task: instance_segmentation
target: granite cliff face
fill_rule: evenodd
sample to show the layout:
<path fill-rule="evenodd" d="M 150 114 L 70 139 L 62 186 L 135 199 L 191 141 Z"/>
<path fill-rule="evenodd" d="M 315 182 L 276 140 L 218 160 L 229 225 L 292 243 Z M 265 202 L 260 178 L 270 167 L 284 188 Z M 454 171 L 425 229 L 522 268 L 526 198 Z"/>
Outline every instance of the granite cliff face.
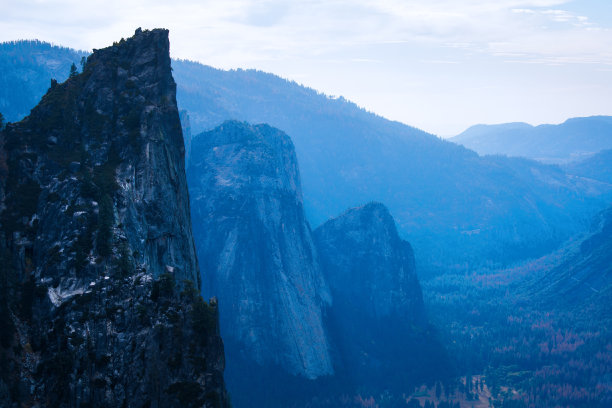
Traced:
<path fill-rule="evenodd" d="M 219 127 L 194 138 L 188 176 L 192 201 L 192 217 L 194 221 L 194 234 L 203 271 L 205 293 L 219 298 L 221 330 L 228 350 L 228 359 L 244 359 L 262 366 L 278 366 L 287 373 L 311 379 L 331 374 L 333 370 L 323 323 L 323 308 L 330 303 L 330 296 L 319 267 L 309 225 L 304 216 L 298 167 L 292 143 L 287 135 L 266 125 L 250 125 L 239 122 L 227 122 Z"/>
<path fill-rule="evenodd" d="M 223 382 L 223 347 L 218 330 L 216 304 L 206 304 L 199 295 L 199 270 L 192 237 L 188 194 L 184 170 L 184 146 L 170 65 L 168 30 L 138 31 L 133 37 L 91 54 L 81 74 L 72 75 L 64 84 L 51 83 L 51 88 L 27 118 L 6 128 L 0 139 L 0 214 L 1 280 L 0 321 L 1 343 L 0 406 L 39 405 L 65 407 L 95 406 L 160 407 L 185 406 L 224 406 L 227 400 Z"/>
<path fill-rule="evenodd" d="M 323 270 L 333 298 L 333 304 L 328 313 L 328 322 L 331 338 L 339 357 L 337 364 L 340 374 L 359 386 L 370 386 L 381 383 L 389 387 L 434 378 L 448 369 L 443 351 L 428 327 L 420 285 L 416 273 L 414 257 L 410 244 L 399 237 L 394 220 L 384 205 L 377 203 L 371 203 L 364 206 L 351 209 L 336 218 L 330 220 L 314 231 L 315 241 Z"/>

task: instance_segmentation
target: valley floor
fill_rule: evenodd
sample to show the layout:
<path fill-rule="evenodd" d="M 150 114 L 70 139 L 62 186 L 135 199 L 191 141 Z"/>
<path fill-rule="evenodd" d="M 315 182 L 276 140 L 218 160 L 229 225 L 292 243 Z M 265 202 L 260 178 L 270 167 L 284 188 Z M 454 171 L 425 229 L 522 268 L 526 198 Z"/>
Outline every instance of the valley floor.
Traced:
<path fill-rule="evenodd" d="M 430 315 L 450 353 L 456 359 L 459 372 L 480 380 L 489 394 L 492 407 L 612 407 L 612 335 L 610 321 L 585 308 L 579 310 L 543 303 L 531 290 L 534 277 L 547 268 L 541 263 L 548 260 L 541 260 L 522 267 L 495 273 L 485 272 L 461 276 L 443 276 L 423 281 L 423 291 Z M 487 405 L 462 401 L 461 407 L 478 407 Z"/>

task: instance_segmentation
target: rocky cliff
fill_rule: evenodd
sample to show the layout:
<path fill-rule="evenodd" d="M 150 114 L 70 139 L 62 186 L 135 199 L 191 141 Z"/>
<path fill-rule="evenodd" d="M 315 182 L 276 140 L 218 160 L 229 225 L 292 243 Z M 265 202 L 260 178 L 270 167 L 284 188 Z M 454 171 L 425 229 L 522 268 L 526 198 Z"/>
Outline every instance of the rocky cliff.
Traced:
<path fill-rule="evenodd" d="M 167 30 L 137 31 L 133 37 L 91 54 L 81 74 L 74 74 L 64 83 L 51 82 L 51 88 L 25 120 L 7 127 L 0 138 L 0 202 L 1 291 L 0 406 L 50 406 L 67 407 L 118 406 L 135 407 L 224 406 L 227 402 L 222 376 L 224 367 L 223 346 L 218 331 L 216 304 L 206 304 L 199 295 L 199 270 L 192 237 L 188 194 L 184 170 L 184 147 L 170 64 Z"/>
<path fill-rule="evenodd" d="M 422 381 L 442 375 L 448 368 L 442 347 L 438 344 L 428 325 L 420 286 L 416 273 L 414 257 L 410 244 L 399 237 L 394 220 L 384 205 L 377 203 L 371 203 L 364 206 L 351 209 L 336 218 L 330 220 L 314 231 L 315 241 L 323 270 L 333 298 L 333 304 L 329 311 L 328 321 L 331 338 L 339 357 L 337 364 L 341 375 L 359 386 L 405 386 L 413 381 Z"/>
<path fill-rule="evenodd" d="M 203 269 L 205 293 L 219 298 L 221 329 L 228 351 L 228 367 L 232 366 L 230 359 L 242 358 L 264 366 L 276 365 L 289 374 L 312 379 L 333 373 L 328 344 L 322 321 L 323 307 L 331 301 L 318 264 L 309 226 L 304 215 L 298 167 L 292 142 L 287 135 L 266 125 L 251 125 L 239 122 L 227 122 L 214 130 L 198 135 L 192 142 L 192 155 L 188 170 L 195 238 Z"/>

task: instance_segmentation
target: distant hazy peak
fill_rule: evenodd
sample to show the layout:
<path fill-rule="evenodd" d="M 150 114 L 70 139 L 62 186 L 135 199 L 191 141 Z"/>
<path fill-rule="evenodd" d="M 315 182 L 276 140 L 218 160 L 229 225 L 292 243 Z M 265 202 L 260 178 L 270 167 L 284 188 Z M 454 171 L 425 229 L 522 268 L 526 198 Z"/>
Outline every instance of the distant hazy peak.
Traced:
<path fill-rule="evenodd" d="M 566 163 L 571 161 L 583 159 L 602 150 L 612 148 L 612 116 L 592 116 L 586 117 L 571 118 L 560 124 L 545 124 L 534 126 L 524 123 L 511 123 L 491 125 L 475 125 L 449 140 L 474 150 L 482 155 L 491 154 L 498 154 L 535 159 L 547 163 Z"/>
<path fill-rule="evenodd" d="M 521 130 L 530 129 L 534 127 L 533 125 L 523 122 L 509 122 L 511 123 L 493 124 L 479 124 L 473 125 L 460 134 L 449 139 L 451 140 L 462 137 L 463 134 L 470 135 L 479 134 L 483 132 L 487 132 L 493 128 L 503 130 Z"/>

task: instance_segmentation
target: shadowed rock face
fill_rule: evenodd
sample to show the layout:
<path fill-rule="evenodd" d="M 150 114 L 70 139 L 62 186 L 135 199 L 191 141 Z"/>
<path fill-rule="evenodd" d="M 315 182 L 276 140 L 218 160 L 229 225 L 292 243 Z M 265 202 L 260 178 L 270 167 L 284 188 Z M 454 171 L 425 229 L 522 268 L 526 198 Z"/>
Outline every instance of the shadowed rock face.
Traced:
<path fill-rule="evenodd" d="M 61 84 L 54 83 L 30 116 L 1 132 L 0 176 L 1 268 L 0 330 L 2 334 L 0 400 L 29 405 L 161 407 L 203 405 L 224 406 L 226 399 L 222 376 L 224 364 L 223 347 L 218 331 L 216 306 L 206 304 L 199 296 L 199 271 L 192 237 L 188 195 L 184 169 L 184 147 L 170 66 L 168 30 L 137 31 L 133 37 L 91 54 L 82 72 Z"/>
<path fill-rule="evenodd" d="M 248 359 L 262 365 L 277 365 L 290 374 L 311 378 L 331 374 L 333 370 L 322 320 L 322 308 L 331 301 L 318 264 L 309 226 L 304 216 L 298 168 L 293 146 L 287 135 L 266 125 L 253 126 L 238 122 L 227 122 L 219 127 L 194 138 L 188 175 L 192 198 L 192 215 L 199 258 L 203 262 L 204 292 L 219 298 L 222 333 L 229 350 L 228 357 Z"/>
<path fill-rule="evenodd" d="M 417 278 L 413 252 L 409 243 L 399 237 L 392 217 L 382 204 L 372 202 L 362 207 L 351 209 L 336 218 L 330 220 L 314 231 L 315 241 L 326 280 L 329 285 L 333 300 L 327 320 L 333 345 L 338 352 L 339 359 L 336 363 L 340 375 L 352 381 L 358 386 L 404 387 L 412 382 L 432 378 L 448 369 L 447 361 L 444 352 L 429 329 L 425 313 L 420 285 Z"/>
<path fill-rule="evenodd" d="M 362 312 L 373 318 L 382 318 L 391 316 L 421 323 L 425 322 L 422 295 L 416 273 L 413 252 L 410 244 L 399 237 L 392 217 L 384 205 L 377 203 L 371 203 L 361 207 L 352 209 L 329 221 L 315 230 L 314 234 L 325 276 L 333 295 L 334 303 L 341 302 L 359 303 Z"/>

